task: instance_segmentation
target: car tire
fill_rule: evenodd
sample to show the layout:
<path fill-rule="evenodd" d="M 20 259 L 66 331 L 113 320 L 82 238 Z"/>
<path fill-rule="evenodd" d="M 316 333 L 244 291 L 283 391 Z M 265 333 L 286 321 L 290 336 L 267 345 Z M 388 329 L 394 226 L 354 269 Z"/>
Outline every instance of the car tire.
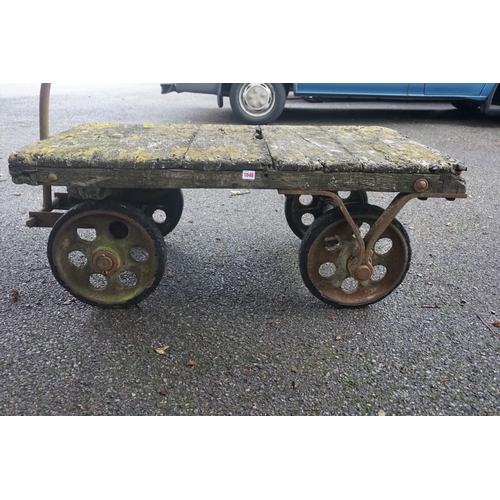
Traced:
<path fill-rule="evenodd" d="M 230 103 L 234 114 L 242 121 L 249 124 L 263 125 L 273 122 L 278 119 L 282 113 L 285 106 L 287 92 L 283 83 L 240 83 L 231 85 L 230 94 Z"/>

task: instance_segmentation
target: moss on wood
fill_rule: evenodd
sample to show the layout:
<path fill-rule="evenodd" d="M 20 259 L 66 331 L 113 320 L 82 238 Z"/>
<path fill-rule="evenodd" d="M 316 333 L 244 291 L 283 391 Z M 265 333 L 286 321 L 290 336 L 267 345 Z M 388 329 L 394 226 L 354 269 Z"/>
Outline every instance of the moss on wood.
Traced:
<path fill-rule="evenodd" d="M 161 178 L 167 183 L 167 177 L 157 175 L 156 171 L 191 171 L 190 176 L 169 175 L 168 179 L 173 182 L 190 179 L 187 185 L 201 187 L 220 186 L 219 180 L 209 178 L 224 172 L 254 170 L 263 175 L 260 186 L 274 186 L 272 179 L 278 179 L 274 173 L 284 172 L 293 184 L 300 178 L 302 183 L 307 183 L 307 175 L 326 173 L 325 186 L 337 185 L 336 177 L 341 173 L 344 185 L 350 177 L 360 184 L 363 174 L 386 175 L 386 180 L 377 185 L 370 175 L 370 183 L 376 191 L 386 186 L 389 176 L 395 187 L 403 188 L 416 176 L 440 178 L 433 185 L 436 191 L 440 186 L 457 184 L 462 193 L 464 184 L 459 175 L 464 165 L 441 153 L 419 144 L 388 128 L 355 126 L 292 126 L 198 125 L 187 124 L 171 125 L 93 123 L 80 126 L 44 140 L 33 143 L 10 155 L 9 166 L 12 177 L 16 183 L 70 185 L 91 185 L 107 187 L 126 186 L 128 181 L 151 187 Z M 52 180 L 54 176 L 67 179 L 65 184 Z M 198 179 L 200 170 L 207 173 Z M 231 185 L 239 185 L 233 179 Z"/>

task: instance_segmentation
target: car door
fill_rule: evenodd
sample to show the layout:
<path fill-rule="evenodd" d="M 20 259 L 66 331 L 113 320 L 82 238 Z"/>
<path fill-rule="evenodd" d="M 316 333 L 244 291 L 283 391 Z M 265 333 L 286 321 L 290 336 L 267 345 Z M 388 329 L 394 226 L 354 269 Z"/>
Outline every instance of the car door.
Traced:
<path fill-rule="evenodd" d="M 480 96 L 486 84 L 484 83 L 424 83 L 424 95 L 429 96 L 433 96 L 462 97 L 469 97 Z"/>
<path fill-rule="evenodd" d="M 320 96 L 356 96 L 360 97 L 364 96 L 371 97 L 382 96 L 386 97 L 391 96 L 403 96 L 407 95 L 408 87 L 409 83 L 294 83 L 294 93 L 297 95 Z"/>

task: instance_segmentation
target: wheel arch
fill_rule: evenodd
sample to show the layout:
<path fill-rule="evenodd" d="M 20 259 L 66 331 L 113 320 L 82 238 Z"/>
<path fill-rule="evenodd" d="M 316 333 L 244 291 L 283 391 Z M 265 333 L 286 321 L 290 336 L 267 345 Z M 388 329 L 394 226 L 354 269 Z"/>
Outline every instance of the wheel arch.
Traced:
<path fill-rule="evenodd" d="M 492 96 L 491 103 L 491 104 L 500 105 L 500 87 L 498 83 L 496 83 L 493 88 L 491 92 L 491 98 Z"/>
<path fill-rule="evenodd" d="M 491 105 L 500 105 L 500 88 L 498 83 L 494 84 L 486 100 L 482 103 L 481 108 L 481 112 L 485 114 L 489 112 Z"/>

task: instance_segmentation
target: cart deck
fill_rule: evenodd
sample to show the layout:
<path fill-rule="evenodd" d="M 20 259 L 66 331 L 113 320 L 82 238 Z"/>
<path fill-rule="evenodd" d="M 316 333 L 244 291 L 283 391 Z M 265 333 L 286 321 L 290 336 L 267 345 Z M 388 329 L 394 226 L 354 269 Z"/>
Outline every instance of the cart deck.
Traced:
<path fill-rule="evenodd" d="M 44 208 L 30 214 L 29 226 L 53 226 L 48 245 L 48 258 L 56 279 L 75 296 L 85 302 L 103 307 L 122 307 L 138 302 L 150 294 L 160 281 L 164 270 L 165 244 L 163 237 L 175 227 L 182 213 L 182 188 L 238 188 L 275 189 L 286 195 L 285 214 L 292 231 L 302 239 L 299 254 L 300 271 L 307 288 L 320 299 L 335 306 L 362 306 L 381 300 L 401 283 L 409 267 L 411 252 L 407 233 L 395 217 L 407 202 L 415 198 L 441 197 L 451 199 L 465 197 L 465 182 L 460 174 L 466 169 L 461 163 L 384 127 L 340 126 L 318 126 L 142 125 L 95 123 L 80 126 L 29 145 L 9 155 L 9 169 L 14 183 L 67 187 L 67 193 L 56 193 L 54 200 L 44 201 Z M 398 193 L 386 209 L 368 204 L 367 195 L 369 191 Z M 160 210 L 166 220 L 154 218 Z M 338 191 L 350 193 L 343 199 Z M 309 215 L 315 222 L 305 222 Z"/>
<path fill-rule="evenodd" d="M 284 126 L 155 125 L 137 125 L 96 123 L 80 126 L 25 147 L 12 154 L 8 160 L 13 182 L 35 185 L 57 185 L 81 187 L 128 188 L 236 188 L 241 187 L 301 190 L 351 190 L 413 192 L 415 180 L 424 179 L 428 182 L 425 191 L 432 193 L 465 193 L 465 185 L 459 174 L 464 168 L 462 164 L 411 140 L 388 128 L 353 126 Z"/>

